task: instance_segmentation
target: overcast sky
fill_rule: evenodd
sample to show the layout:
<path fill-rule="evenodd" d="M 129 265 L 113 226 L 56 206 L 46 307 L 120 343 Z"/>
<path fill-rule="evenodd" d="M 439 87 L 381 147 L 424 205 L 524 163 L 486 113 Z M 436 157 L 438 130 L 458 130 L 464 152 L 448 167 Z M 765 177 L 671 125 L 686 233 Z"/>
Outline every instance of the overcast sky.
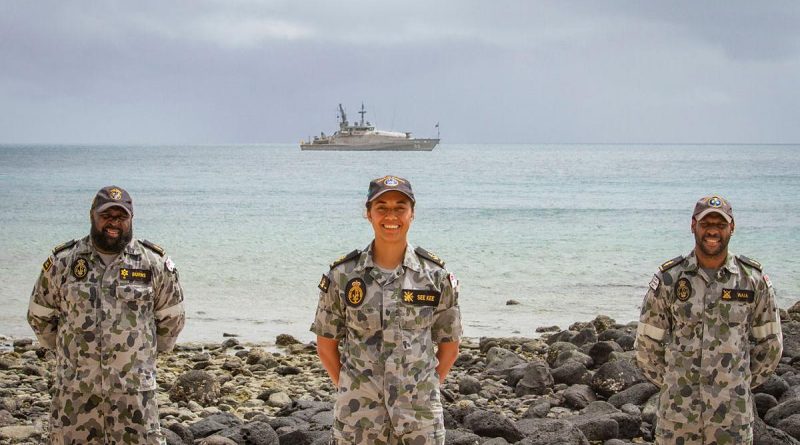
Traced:
<path fill-rule="evenodd" d="M 800 1 L 707 1 L 703 2 L 414 0 L 260 1 L 237 0 L 149 1 L 48 1 L 0 0 L 0 143 L 247 143 L 290 142 L 336 128 L 336 105 L 341 102 L 354 119 L 362 102 L 379 128 L 413 132 L 418 137 L 435 135 L 435 123 L 440 122 L 443 143 L 695 142 L 800 143 Z"/>

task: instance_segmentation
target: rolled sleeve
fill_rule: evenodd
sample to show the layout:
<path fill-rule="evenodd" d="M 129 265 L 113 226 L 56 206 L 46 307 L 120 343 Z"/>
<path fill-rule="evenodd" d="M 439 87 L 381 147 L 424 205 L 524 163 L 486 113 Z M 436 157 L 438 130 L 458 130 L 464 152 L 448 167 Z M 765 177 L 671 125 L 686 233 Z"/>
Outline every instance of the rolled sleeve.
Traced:
<path fill-rule="evenodd" d="M 27 315 L 27 320 L 41 345 L 46 348 L 55 349 L 59 316 L 60 312 L 58 306 L 58 268 L 54 263 L 56 259 L 52 257 L 47 260 L 48 267 L 43 269 L 34 286 L 30 299 Z"/>
<path fill-rule="evenodd" d="M 783 340 L 779 314 L 775 299 L 775 292 L 768 278 L 763 278 L 756 284 L 756 291 L 757 295 L 750 335 L 752 347 L 750 353 L 750 367 L 752 376 L 751 387 L 756 387 L 763 383 L 776 368 L 780 360 L 783 349 Z"/>
<path fill-rule="evenodd" d="M 185 312 L 183 300 L 184 300 L 182 288 L 179 282 L 179 276 L 177 270 L 170 271 L 166 269 L 162 268 L 162 278 L 161 283 L 157 290 L 156 301 L 154 316 L 156 325 L 157 345 L 158 352 L 167 352 L 173 349 L 179 334 L 182 330 L 185 324 Z"/>
<path fill-rule="evenodd" d="M 345 337 L 346 330 L 344 310 L 339 295 L 339 287 L 336 281 L 334 272 L 330 272 L 327 277 L 330 281 L 327 290 L 321 291 L 319 295 L 319 299 L 315 317 L 310 329 L 316 335 L 340 341 Z"/>
<path fill-rule="evenodd" d="M 649 288 L 644 300 L 637 330 L 635 345 L 637 363 L 646 378 L 660 387 L 663 382 L 663 375 L 666 365 L 664 356 L 665 352 L 664 341 L 670 333 L 670 327 L 666 301 L 667 293 L 660 283 L 655 289 Z M 659 284 L 661 279 L 657 277 Z"/>
<path fill-rule="evenodd" d="M 462 329 L 460 309 L 458 302 L 458 298 L 459 286 L 454 276 L 445 270 L 440 280 L 442 292 L 440 303 L 434 316 L 434 321 L 431 328 L 431 332 L 432 340 L 436 343 L 454 342 L 460 341 L 462 334 Z"/>

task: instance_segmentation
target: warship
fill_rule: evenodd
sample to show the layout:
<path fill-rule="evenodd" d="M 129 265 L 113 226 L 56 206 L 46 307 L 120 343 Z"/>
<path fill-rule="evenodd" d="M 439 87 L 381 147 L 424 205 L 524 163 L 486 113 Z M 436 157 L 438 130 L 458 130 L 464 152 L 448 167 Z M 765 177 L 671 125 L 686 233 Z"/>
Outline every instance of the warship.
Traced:
<path fill-rule="evenodd" d="M 363 120 L 366 112 L 363 102 L 359 113 L 361 117 L 360 122 L 354 122 L 352 126 L 348 120 L 343 106 L 339 103 L 339 130 L 330 135 L 323 133 L 306 141 L 301 141 L 300 146 L 301 150 L 362 151 L 431 151 L 440 141 L 438 133 L 439 123 L 436 124 L 437 132 L 437 138 L 412 138 L 410 132 L 398 132 L 379 130 L 368 121 Z"/>

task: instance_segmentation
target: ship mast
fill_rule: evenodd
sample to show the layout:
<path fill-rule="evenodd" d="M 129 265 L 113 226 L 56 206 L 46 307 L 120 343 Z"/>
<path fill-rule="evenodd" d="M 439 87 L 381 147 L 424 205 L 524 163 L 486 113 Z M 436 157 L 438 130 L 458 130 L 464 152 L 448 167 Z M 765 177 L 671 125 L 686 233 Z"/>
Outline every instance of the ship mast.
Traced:
<path fill-rule="evenodd" d="M 364 116 L 366 112 L 365 109 L 363 101 L 362 104 L 361 109 L 358 113 L 361 115 L 360 126 L 363 127 L 364 125 Z"/>

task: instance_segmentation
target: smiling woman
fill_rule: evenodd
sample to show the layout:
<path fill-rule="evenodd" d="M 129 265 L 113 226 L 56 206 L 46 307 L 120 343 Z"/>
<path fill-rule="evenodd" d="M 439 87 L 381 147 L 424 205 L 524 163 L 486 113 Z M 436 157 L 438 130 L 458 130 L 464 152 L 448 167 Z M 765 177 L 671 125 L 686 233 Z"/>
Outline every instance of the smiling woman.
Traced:
<path fill-rule="evenodd" d="M 329 272 L 323 276 L 319 286 L 321 293 L 312 331 L 316 333 L 319 357 L 332 380 L 339 388 L 335 407 L 334 442 L 340 444 L 406 443 L 444 444 L 443 414 L 439 389 L 456 358 L 461 334 L 461 322 L 458 304 L 458 286 L 455 277 L 444 269 L 444 262 L 426 250 L 409 246 L 407 239 L 414 215 L 415 197 L 408 179 L 385 175 L 370 182 L 366 204 L 366 216 L 374 232 L 374 239 L 364 251 L 356 250 L 333 263 Z M 364 401 L 374 401 L 375 409 L 362 410 Z"/>

